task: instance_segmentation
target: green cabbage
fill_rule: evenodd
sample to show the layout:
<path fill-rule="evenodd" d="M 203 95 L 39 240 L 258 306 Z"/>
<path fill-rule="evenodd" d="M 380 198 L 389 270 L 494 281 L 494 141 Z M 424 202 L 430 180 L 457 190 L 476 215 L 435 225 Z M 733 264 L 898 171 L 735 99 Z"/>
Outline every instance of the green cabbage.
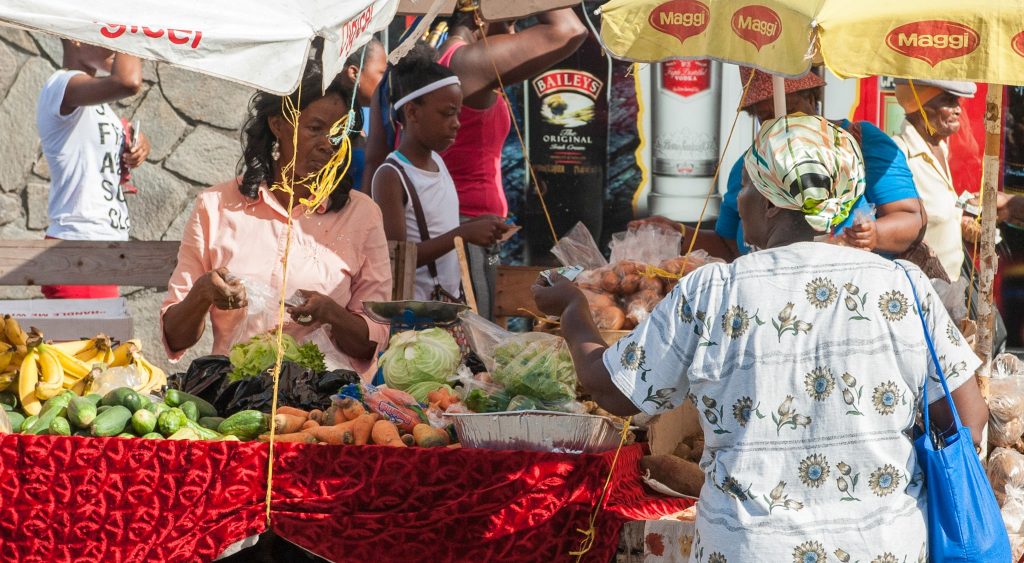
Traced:
<path fill-rule="evenodd" d="M 229 375 L 229 382 L 257 376 L 273 366 L 276 360 L 276 336 L 271 334 L 260 334 L 252 338 L 247 342 L 235 344 L 231 349 L 229 359 L 233 369 Z M 282 343 L 284 352 L 283 361 L 289 361 L 297 364 L 308 370 L 320 373 L 326 371 L 324 356 L 315 343 L 309 342 L 300 346 L 289 334 L 283 334 Z"/>
<path fill-rule="evenodd" d="M 407 331 L 396 334 L 391 338 L 388 348 L 380 358 L 385 383 L 392 388 L 407 391 L 415 384 L 425 382 L 445 383 L 461 362 L 461 354 L 458 344 L 448 332 L 439 328 L 431 328 L 420 331 Z"/>

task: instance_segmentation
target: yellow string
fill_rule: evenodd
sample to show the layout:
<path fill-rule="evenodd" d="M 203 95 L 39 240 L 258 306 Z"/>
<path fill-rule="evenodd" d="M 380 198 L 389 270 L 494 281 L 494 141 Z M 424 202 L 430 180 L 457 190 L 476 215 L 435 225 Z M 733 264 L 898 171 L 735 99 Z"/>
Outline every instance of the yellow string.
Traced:
<path fill-rule="evenodd" d="M 607 497 L 612 477 L 622 448 L 628 438 L 628 434 L 632 419 L 632 416 L 625 418 L 620 436 L 619 444 L 614 453 L 607 476 L 597 503 L 594 510 L 591 515 L 586 529 L 578 529 L 576 530 L 584 536 L 579 548 L 575 551 L 570 551 L 569 554 L 575 556 L 578 563 L 586 553 L 592 548 L 596 534 L 596 523 L 597 517 Z"/>
<path fill-rule="evenodd" d="M 294 203 L 295 162 L 297 157 L 299 121 L 301 109 L 291 101 L 290 97 L 285 97 L 282 102 L 282 113 L 292 126 L 292 156 L 290 161 L 282 170 L 281 178 L 289 180 L 273 184 L 271 189 L 286 192 L 289 197 L 287 209 L 286 243 L 282 263 L 282 275 L 276 334 L 276 357 L 272 374 L 273 386 L 271 415 L 269 427 L 269 443 L 265 506 L 265 516 L 268 529 L 271 524 L 271 502 L 276 426 L 273 421 L 277 411 L 280 374 L 284 354 L 283 335 L 287 281 L 288 259 L 290 250 L 293 219 L 292 214 Z M 301 100 L 302 87 L 301 81 L 298 88 L 297 100 Z"/>
<path fill-rule="evenodd" d="M 474 12 L 475 20 L 479 28 L 490 61 L 499 85 L 498 95 L 504 102 L 508 108 L 511 118 L 511 122 L 521 147 L 524 160 L 529 172 L 554 242 L 558 243 L 559 239 L 557 234 L 536 174 L 529 157 L 524 138 L 520 130 L 512 105 L 505 92 L 505 87 L 490 49 L 484 24 L 478 12 Z"/>
<path fill-rule="evenodd" d="M 910 87 L 916 103 L 923 118 L 928 134 L 933 136 L 935 129 L 930 124 L 925 110 L 912 79 L 908 79 L 908 84 Z"/>
<path fill-rule="evenodd" d="M 346 115 L 332 126 L 329 136 L 333 139 L 340 135 L 340 146 L 329 161 L 307 184 L 312 198 L 301 198 L 299 203 L 306 207 L 307 215 L 312 213 L 327 201 L 347 172 L 351 164 L 351 143 L 348 133 L 348 126 L 349 116 Z"/>

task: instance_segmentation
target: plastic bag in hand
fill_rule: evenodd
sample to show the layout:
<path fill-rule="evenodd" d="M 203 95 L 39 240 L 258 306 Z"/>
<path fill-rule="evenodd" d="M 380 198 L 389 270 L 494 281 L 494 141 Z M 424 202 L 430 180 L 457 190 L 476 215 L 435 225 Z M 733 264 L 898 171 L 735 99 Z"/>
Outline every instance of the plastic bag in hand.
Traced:
<path fill-rule="evenodd" d="M 563 266 L 579 266 L 589 270 L 609 265 L 594 240 L 590 232 L 582 222 L 578 223 L 555 244 L 551 251 Z"/>

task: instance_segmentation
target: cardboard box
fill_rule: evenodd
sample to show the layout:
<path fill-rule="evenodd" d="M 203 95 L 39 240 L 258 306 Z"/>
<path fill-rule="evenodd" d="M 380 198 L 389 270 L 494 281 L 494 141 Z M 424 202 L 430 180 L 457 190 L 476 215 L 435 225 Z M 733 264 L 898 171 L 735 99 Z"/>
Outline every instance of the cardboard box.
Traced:
<path fill-rule="evenodd" d="M 133 325 L 125 297 L 112 299 L 61 299 L 10 300 L 0 301 L 0 313 L 13 315 L 26 330 L 30 327 L 35 327 L 41 331 L 47 340 L 64 341 L 90 338 L 100 333 L 121 341 L 132 339 Z"/>
<path fill-rule="evenodd" d="M 578 5 L 580 0 L 562 0 L 480 0 L 480 16 L 487 21 L 498 21 L 521 18 L 550 10 Z M 398 15 L 421 15 L 427 12 L 435 0 L 399 0 Z M 457 5 L 457 0 L 445 0 L 440 15 L 445 16 L 451 15 Z"/>

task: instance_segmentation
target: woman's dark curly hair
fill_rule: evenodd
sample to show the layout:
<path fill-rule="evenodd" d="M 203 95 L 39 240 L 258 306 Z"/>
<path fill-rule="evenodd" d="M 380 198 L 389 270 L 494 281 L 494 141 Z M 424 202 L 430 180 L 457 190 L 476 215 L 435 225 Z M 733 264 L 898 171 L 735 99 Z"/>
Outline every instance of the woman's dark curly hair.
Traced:
<path fill-rule="evenodd" d="M 265 92 L 257 92 L 251 99 L 248 106 L 248 117 L 242 129 L 243 154 L 238 166 L 238 174 L 242 176 L 239 189 L 242 194 L 251 199 L 257 198 L 262 183 L 272 184 L 274 180 L 273 159 L 271 155 L 273 143 L 276 139 L 269 126 L 269 117 L 282 114 L 282 103 L 283 97 Z M 298 89 L 287 97 L 300 109 L 307 107 L 318 99 L 331 95 L 339 96 L 347 107 L 354 103 L 355 121 L 349 128 L 353 135 L 361 131 L 361 110 L 353 97 L 352 88 L 344 84 L 343 75 L 339 74 L 321 95 L 322 71 L 319 62 L 309 60 L 301 88 L 301 100 Z M 352 174 L 348 173 L 340 181 L 339 185 L 329 197 L 327 211 L 339 211 L 347 203 L 353 184 Z"/>

